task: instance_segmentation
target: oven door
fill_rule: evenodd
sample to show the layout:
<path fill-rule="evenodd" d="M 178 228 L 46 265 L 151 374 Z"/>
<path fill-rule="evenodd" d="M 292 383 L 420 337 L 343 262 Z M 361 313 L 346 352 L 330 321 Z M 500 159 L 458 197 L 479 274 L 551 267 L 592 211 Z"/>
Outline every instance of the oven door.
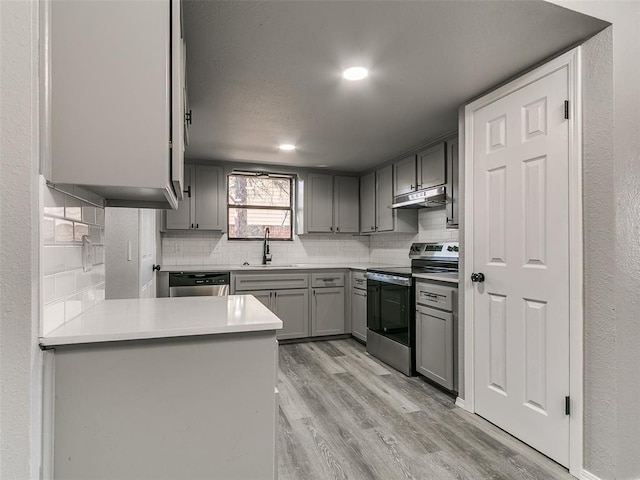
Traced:
<path fill-rule="evenodd" d="M 412 290 L 411 286 L 398 285 L 377 280 L 368 279 L 367 286 L 367 325 L 370 330 L 406 346 L 412 346 L 411 321 L 411 308 L 412 303 L 411 294 Z"/>

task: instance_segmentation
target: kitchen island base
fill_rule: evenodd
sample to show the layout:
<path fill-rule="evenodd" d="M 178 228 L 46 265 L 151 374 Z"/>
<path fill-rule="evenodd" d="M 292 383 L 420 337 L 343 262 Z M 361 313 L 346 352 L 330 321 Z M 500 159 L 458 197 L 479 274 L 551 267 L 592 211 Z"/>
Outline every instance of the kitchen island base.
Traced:
<path fill-rule="evenodd" d="M 226 479 L 272 479 L 277 477 L 276 451 L 277 415 L 276 373 L 277 367 L 277 345 L 275 330 L 244 333 L 58 346 L 53 350 L 53 369 L 48 380 L 54 391 L 53 419 L 48 419 L 53 428 L 53 478 L 59 479 Z"/>

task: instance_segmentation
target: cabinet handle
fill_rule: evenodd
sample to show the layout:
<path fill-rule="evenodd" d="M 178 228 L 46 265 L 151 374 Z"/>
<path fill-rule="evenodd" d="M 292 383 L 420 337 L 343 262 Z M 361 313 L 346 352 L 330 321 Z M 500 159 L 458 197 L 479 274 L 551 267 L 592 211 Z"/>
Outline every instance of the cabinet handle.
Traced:
<path fill-rule="evenodd" d="M 340 231 L 339 227 L 336 227 L 336 231 L 339 232 Z"/>
<path fill-rule="evenodd" d="M 330 229 L 330 231 L 334 232 L 333 231 L 333 226 L 331 226 Z"/>
<path fill-rule="evenodd" d="M 190 228 L 193 229 L 194 228 L 194 224 L 192 223 Z"/>
<path fill-rule="evenodd" d="M 196 228 L 198 229 L 199 228 L 199 224 L 196 224 Z"/>
<path fill-rule="evenodd" d="M 187 112 L 185 112 L 185 124 L 192 124 L 192 111 L 191 109 Z"/>
<path fill-rule="evenodd" d="M 183 193 L 187 193 L 188 198 L 191 198 L 191 186 L 190 184 L 187 188 L 187 190 L 183 190 Z"/>
<path fill-rule="evenodd" d="M 412 183 L 410 186 L 410 190 L 413 190 L 417 188 L 417 184 L 414 188 L 414 186 Z"/>

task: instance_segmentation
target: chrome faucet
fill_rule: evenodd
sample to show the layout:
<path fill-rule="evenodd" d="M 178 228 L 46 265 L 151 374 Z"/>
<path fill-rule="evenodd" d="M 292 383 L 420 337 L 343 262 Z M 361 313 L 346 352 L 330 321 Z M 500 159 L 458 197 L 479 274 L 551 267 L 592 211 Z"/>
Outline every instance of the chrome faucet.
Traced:
<path fill-rule="evenodd" d="M 272 258 L 272 255 L 270 254 L 269 239 L 270 231 L 268 227 L 265 230 L 263 246 L 263 252 L 262 265 L 266 265 L 271 262 Z"/>

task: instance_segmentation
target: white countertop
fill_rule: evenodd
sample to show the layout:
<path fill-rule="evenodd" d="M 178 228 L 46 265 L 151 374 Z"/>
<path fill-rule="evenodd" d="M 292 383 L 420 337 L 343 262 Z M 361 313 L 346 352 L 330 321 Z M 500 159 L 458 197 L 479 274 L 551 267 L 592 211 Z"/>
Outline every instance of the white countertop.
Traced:
<path fill-rule="evenodd" d="M 260 302 L 250 295 L 235 295 L 223 297 L 188 297 L 145 299 L 107 300 L 90 309 L 40 339 L 41 346 L 48 346 L 176 337 L 262 331 L 281 329 L 283 325 L 281 320 Z"/>
<path fill-rule="evenodd" d="M 340 269 L 365 270 L 369 268 L 382 266 L 380 264 L 362 263 L 330 264 L 308 264 L 300 263 L 298 264 L 271 264 L 267 265 L 255 264 L 245 266 L 236 264 L 198 265 L 168 265 L 162 266 L 161 271 L 166 272 L 208 272 L 225 271 L 234 272 L 245 271 L 250 272 L 259 271 L 282 270 L 307 270 Z"/>

